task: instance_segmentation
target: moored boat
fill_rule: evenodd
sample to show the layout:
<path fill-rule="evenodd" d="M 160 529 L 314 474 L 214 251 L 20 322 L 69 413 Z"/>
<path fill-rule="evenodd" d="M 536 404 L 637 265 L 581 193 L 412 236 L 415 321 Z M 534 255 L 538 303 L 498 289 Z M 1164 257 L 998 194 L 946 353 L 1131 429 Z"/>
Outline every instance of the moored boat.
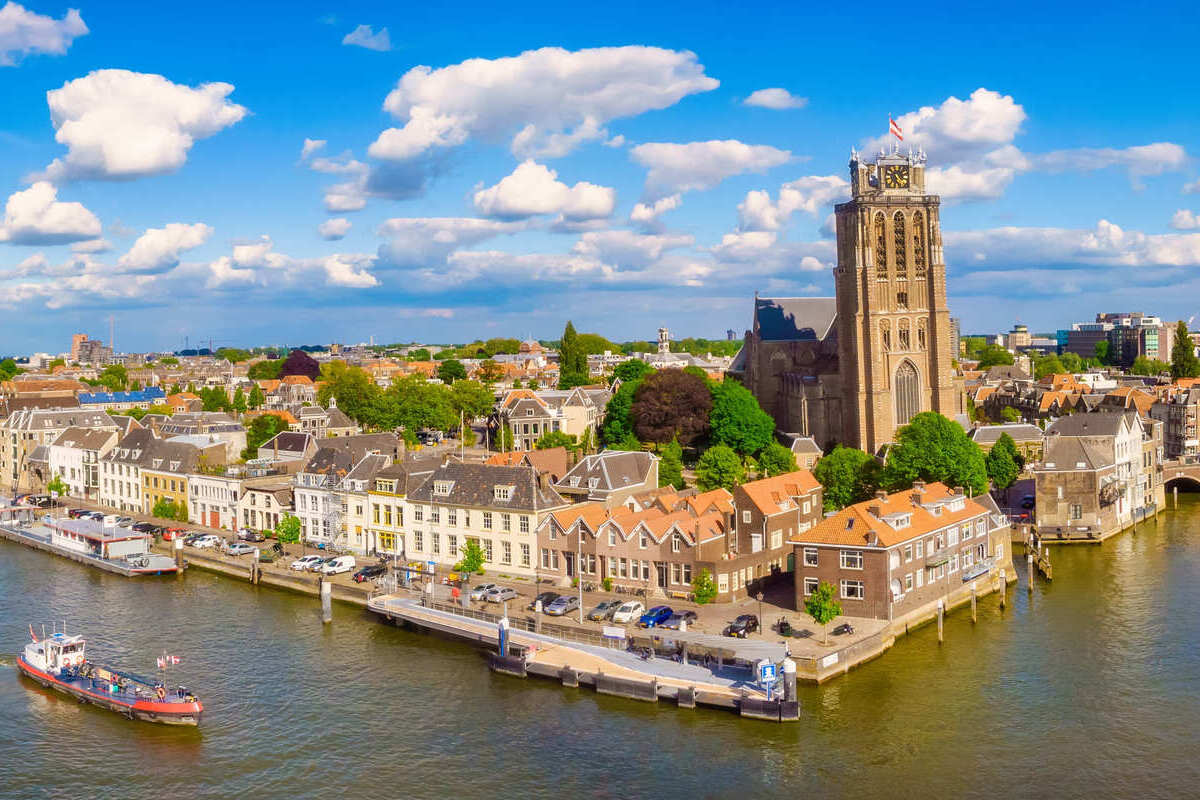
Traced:
<path fill-rule="evenodd" d="M 40 641 L 34 636 L 31 628 L 31 641 L 17 657 L 17 667 L 21 673 L 44 686 L 137 720 L 166 724 L 197 726 L 204 707 L 184 686 L 169 692 L 163 682 L 96 664 L 90 661 L 85 654 L 85 637 L 56 632 Z"/>

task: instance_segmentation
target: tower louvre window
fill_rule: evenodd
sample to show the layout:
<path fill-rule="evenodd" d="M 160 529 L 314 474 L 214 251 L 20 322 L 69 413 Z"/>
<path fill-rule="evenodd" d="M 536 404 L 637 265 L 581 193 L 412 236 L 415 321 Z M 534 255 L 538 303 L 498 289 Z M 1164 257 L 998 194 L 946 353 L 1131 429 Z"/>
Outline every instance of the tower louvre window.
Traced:
<path fill-rule="evenodd" d="M 905 230 L 905 218 L 901 212 L 896 212 L 893 218 L 894 236 L 894 257 L 897 279 L 907 279 L 907 267 L 906 254 L 907 246 Z"/>
<path fill-rule="evenodd" d="M 924 222 L 923 214 L 918 210 L 913 216 L 913 230 L 912 241 L 914 268 L 916 278 L 921 279 L 925 278 L 927 269 L 926 262 Z"/>
<path fill-rule="evenodd" d="M 888 276 L 886 249 L 885 216 L 880 212 L 875 215 L 875 251 L 876 273 L 877 279 L 886 280 Z"/>
<path fill-rule="evenodd" d="M 901 319 L 898 324 L 898 333 L 899 349 L 902 351 L 907 351 L 911 349 L 911 344 L 910 321 L 907 319 Z"/>
<path fill-rule="evenodd" d="M 892 343 L 891 336 L 891 323 L 887 319 L 880 322 L 881 338 L 881 343 L 883 351 L 886 352 L 890 351 Z"/>
<path fill-rule="evenodd" d="M 927 326 L 925 318 L 918 319 L 917 332 L 918 349 L 923 351 L 927 349 Z"/>

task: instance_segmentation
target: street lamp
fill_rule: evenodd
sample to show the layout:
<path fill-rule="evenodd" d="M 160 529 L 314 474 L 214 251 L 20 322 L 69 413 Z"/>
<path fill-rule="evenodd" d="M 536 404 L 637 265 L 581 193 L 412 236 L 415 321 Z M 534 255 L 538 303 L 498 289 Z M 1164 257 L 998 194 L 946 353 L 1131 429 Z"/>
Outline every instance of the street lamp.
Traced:
<path fill-rule="evenodd" d="M 762 608 L 762 603 L 764 598 L 764 594 L 760 591 L 755 595 L 758 602 L 758 610 L 759 612 L 758 617 L 759 621 L 760 631 L 762 630 L 763 621 Z"/>

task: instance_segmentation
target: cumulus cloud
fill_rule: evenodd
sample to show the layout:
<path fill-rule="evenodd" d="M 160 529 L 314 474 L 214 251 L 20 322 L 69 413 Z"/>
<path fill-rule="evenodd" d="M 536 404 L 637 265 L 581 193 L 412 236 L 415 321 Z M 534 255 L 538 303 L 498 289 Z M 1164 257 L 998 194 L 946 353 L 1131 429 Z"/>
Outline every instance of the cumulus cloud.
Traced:
<path fill-rule="evenodd" d="M 14 66 L 24 55 L 37 54 L 64 55 L 76 38 L 87 34 L 89 30 L 76 9 L 70 9 L 61 20 L 35 13 L 10 0 L 0 10 L 0 66 Z"/>
<path fill-rule="evenodd" d="M 350 221 L 344 218 L 333 218 L 321 223 L 318 227 L 318 232 L 323 239 L 330 240 L 338 240 L 343 238 L 348 232 L 352 225 Z"/>
<path fill-rule="evenodd" d="M 765 108 L 775 110 L 782 110 L 803 108 L 808 102 L 808 98 L 792 95 L 788 90 L 781 88 L 768 88 L 755 91 L 743 101 L 745 105 Z"/>
<path fill-rule="evenodd" d="M 684 234 L 658 235 L 641 234 L 622 230 L 609 230 L 584 233 L 572 249 L 573 253 L 615 265 L 619 268 L 632 268 L 643 269 L 660 259 L 666 251 L 695 245 L 694 236 Z"/>
<path fill-rule="evenodd" d="M 738 208 L 740 231 L 774 231 L 780 229 L 794 212 L 801 211 L 816 216 L 821 209 L 848 197 L 849 182 L 837 176 L 807 176 L 785 183 L 780 187 L 777 203 L 772 203 L 768 192 L 761 190 L 750 191 Z"/>
<path fill-rule="evenodd" d="M 44 245 L 63 244 L 97 238 L 101 232 L 101 223 L 93 213 L 79 202 L 61 202 L 57 200 L 57 189 L 49 182 L 39 181 L 22 191 L 15 192 L 7 200 L 4 219 L 0 227 L 0 241 L 24 245 Z"/>
<path fill-rule="evenodd" d="M 648 169 L 646 188 L 648 199 L 655 200 L 677 193 L 711 189 L 727 178 L 747 172 L 762 172 L 791 160 L 791 152 L 764 145 L 749 145 L 736 140 L 713 140 L 686 144 L 668 143 L 646 143 L 633 148 L 630 153 L 635 161 Z"/>
<path fill-rule="evenodd" d="M 1200 265 L 1200 234 L 1148 234 L 1137 231 L 1127 231 L 1107 220 L 1101 220 L 1091 229 L 1004 227 L 978 231 L 945 232 L 944 237 L 949 262 L 969 267 L 991 266 L 1002 269 L 1008 267 L 1089 265 L 1115 267 L 1179 267 Z"/>
<path fill-rule="evenodd" d="M 1179 230 L 1194 230 L 1200 227 L 1200 216 L 1198 216 L 1191 211 L 1186 209 L 1181 209 L 1176 211 L 1170 223 L 1170 227 Z"/>
<path fill-rule="evenodd" d="M 612 120 L 668 107 L 688 95 L 715 89 L 720 83 L 705 74 L 694 53 L 639 46 L 568 50 L 552 47 L 528 51 L 514 57 L 469 60 L 443 68 L 415 67 L 404 74 L 384 102 L 384 108 L 404 125 L 383 131 L 367 152 L 377 159 L 410 160 L 432 149 L 457 146 L 476 136 L 495 141 L 511 136 L 511 150 L 520 157 L 559 157 L 585 141 L 606 138 L 605 124 Z"/>
<path fill-rule="evenodd" d="M 188 224 L 181 223 L 171 223 L 161 228 L 149 228 L 135 241 L 130 250 L 118 259 L 118 267 L 125 272 L 160 273 L 177 266 L 182 253 L 200 246 L 208 240 L 214 229 L 203 223 Z"/>
<path fill-rule="evenodd" d="M 342 39 L 342 44 L 356 46 L 375 51 L 385 52 L 391 50 L 391 44 L 388 30 L 385 26 L 375 33 L 370 25 L 360 24 Z"/>
<path fill-rule="evenodd" d="M 1079 171 L 1091 171 L 1116 166 L 1125 168 L 1135 186 L 1139 186 L 1141 178 L 1179 170 L 1186 166 L 1188 159 L 1185 149 L 1176 143 L 1158 142 L 1152 144 L 1122 148 L 1079 148 L 1054 151 L 1033 157 L 1034 164 L 1039 168 L 1048 172 Z"/>
<path fill-rule="evenodd" d="M 513 219 L 517 219 L 546 214 L 560 214 L 565 220 L 576 221 L 609 217 L 614 210 L 616 195 L 614 189 L 582 181 L 570 186 L 557 180 L 557 172 L 531 160 L 526 160 L 496 185 L 474 192 L 475 209 L 486 216 Z"/>
<path fill-rule="evenodd" d="M 112 249 L 112 244 L 108 241 L 102 238 L 96 238 L 78 242 L 71 245 L 72 252 L 79 253 L 89 253 L 93 254 L 107 252 Z"/>
<path fill-rule="evenodd" d="M 387 220 L 379 227 L 378 234 L 388 240 L 378 250 L 379 261 L 382 265 L 411 269 L 437 266 L 445 263 L 448 256 L 460 248 L 474 245 L 501 235 L 515 233 L 526 229 L 526 223 L 469 218 L 446 217 L 442 218 L 395 218 Z"/>
<path fill-rule="evenodd" d="M 302 147 L 301 156 L 301 160 L 306 160 L 326 146 L 328 140 L 305 138 Z"/>
<path fill-rule="evenodd" d="M 1182 188 L 1182 192 L 1187 194 L 1200 193 L 1200 179 L 1185 184 Z"/>
<path fill-rule="evenodd" d="M 194 141 L 212 136 L 244 118 L 247 109 L 226 99 L 235 88 L 229 83 L 207 83 L 194 88 L 172 82 L 162 76 L 117 69 L 97 70 L 46 93 L 56 140 L 69 149 L 64 158 L 54 160 L 45 171 L 45 176 L 54 181 L 87 178 L 123 180 L 174 171 L 184 164 Z"/>
<path fill-rule="evenodd" d="M 649 204 L 640 202 L 635 205 L 630 214 L 630 220 L 635 223 L 647 226 L 655 224 L 661 215 L 679 207 L 682 202 L 682 195 L 677 193 L 659 199 Z"/>
<path fill-rule="evenodd" d="M 373 262 L 370 256 L 335 254 L 325 258 L 322 263 L 326 276 L 326 285 L 354 288 L 368 288 L 380 285 L 378 279 L 366 269 Z"/>
<path fill-rule="evenodd" d="M 924 148 L 935 162 L 947 163 L 982 154 L 1013 140 L 1027 116 L 1023 108 L 1013 97 L 980 87 L 965 100 L 950 96 L 939 106 L 924 106 L 917 110 L 900 115 L 896 120 L 904 132 L 904 145 Z M 894 139 L 888 133 L 870 141 L 870 147 L 889 148 Z"/>

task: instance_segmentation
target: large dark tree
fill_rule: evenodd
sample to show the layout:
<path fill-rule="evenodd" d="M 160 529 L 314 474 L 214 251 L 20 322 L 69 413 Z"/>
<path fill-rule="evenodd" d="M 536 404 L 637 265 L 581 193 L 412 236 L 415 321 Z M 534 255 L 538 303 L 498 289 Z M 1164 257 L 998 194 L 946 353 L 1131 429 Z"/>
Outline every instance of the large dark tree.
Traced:
<path fill-rule="evenodd" d="M 302 350 L 297 349 L 292 351 L 284 361 L 279 373 L 280 377 L 296 375 L 304 375 L 315 381 L 319 378 L 321 371 L 320 364 L 308 354 Z"/>
<path fill-rule="evenodd" d="M 677 437 L 681 444 L 688 445 L 707 434 L 709 429 L 709 414 L 712 407 L 712 396 L 704 380 L 677 369 L 665 369 L 647 376 L 642 380 L 635 395 L 631 410 L 631 416 L 634 432 L 640 440 L 664 444 Z"/>

